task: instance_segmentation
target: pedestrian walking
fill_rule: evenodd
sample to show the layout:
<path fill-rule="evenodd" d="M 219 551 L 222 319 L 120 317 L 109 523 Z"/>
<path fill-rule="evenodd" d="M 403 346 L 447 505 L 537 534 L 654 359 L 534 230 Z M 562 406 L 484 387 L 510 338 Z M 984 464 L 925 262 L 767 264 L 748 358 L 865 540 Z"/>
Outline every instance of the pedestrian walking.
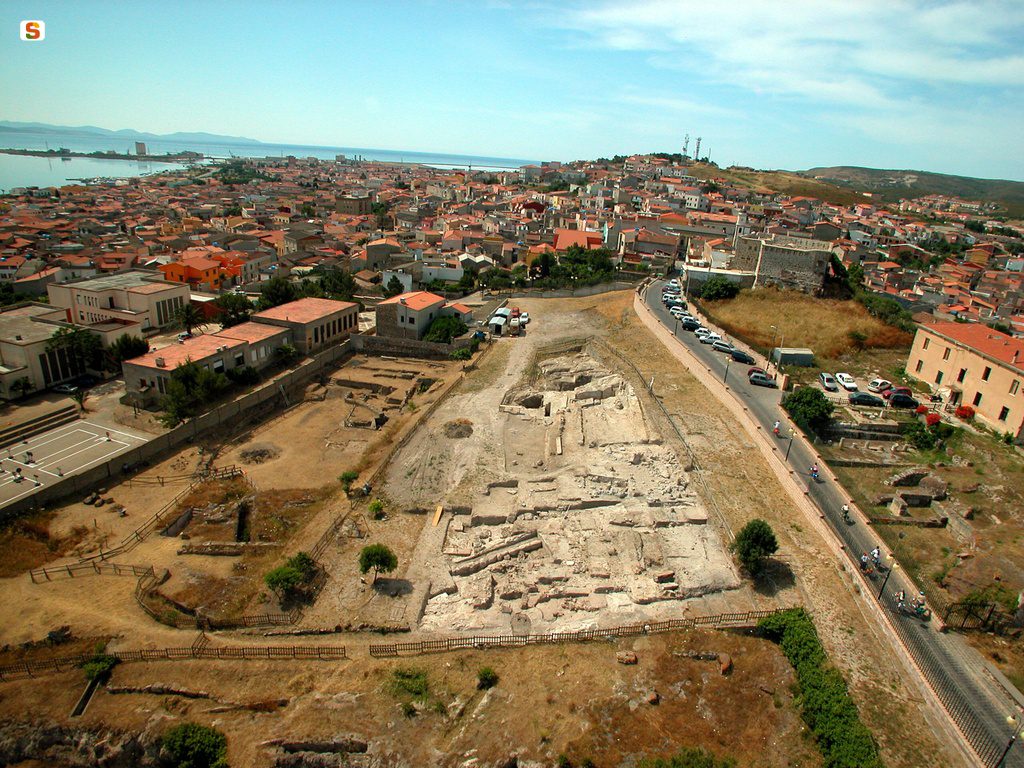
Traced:
<path fill-rule="evenodd" d="M 877 567 L 880 563 L 880 549 L 876 546 L 871 552 L 871 560 Z"/>
<path fill-rule="evenodd" d="M 860 569 L 864 572 L 866 572 L 868 568 L 868 562 L 869 560 L 868 555 L 865 551 L 861 556 L 860 561 Z"/>

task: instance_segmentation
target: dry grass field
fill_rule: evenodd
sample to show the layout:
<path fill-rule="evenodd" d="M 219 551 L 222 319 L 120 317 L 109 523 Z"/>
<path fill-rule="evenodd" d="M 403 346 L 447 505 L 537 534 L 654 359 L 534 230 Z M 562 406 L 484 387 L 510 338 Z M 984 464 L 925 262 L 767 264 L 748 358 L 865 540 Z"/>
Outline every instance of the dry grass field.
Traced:
<path fill-rule="evenodd" d="M 760 289 L 756 291 L 743 291 L 735 299 L 703 303 L 704 307 L 713 315 L 713 319 L 727 331 L 765 349 L 784 340 L 785 347 L 810 347 L 818 357 L 835 358 L 854 349 L 849 333 L 855 331 L 864 334 L 863 348 L 868 349 L 909 347 L 912 337 L 872 316 L 861 304 L 851 300 L 818 299 L 799 292 L 770 289 Z M 779 329 L 777 335 L 772 329 L 773 324 Z"/>

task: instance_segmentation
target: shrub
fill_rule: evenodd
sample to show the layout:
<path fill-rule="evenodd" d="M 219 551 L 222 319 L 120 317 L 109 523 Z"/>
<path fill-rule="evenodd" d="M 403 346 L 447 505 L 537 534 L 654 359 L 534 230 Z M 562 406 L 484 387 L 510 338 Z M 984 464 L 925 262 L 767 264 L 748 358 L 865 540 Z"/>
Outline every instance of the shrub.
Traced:
<path fill-rule="evenodd" d="M 941 417 L 936 413 L 929 413 L 926 417 L 925 422 L 927 426 L 931 428 L 937 426 L 941 421 Z"/>
<path fill-rule="evenodd" d="M 226 756 L 227 742 L 223 733 L 214 728 L 191 723 L 184 723 L 169 730 L 161 740 L 161 749 L 166 751 L 174 768 L 227 768 Z"/>
<path fill-rule="evenodd" d="M 449 356 L 451 360 L 458 361 L 465 361 L 471 359 L 472 355 L 472 351 L 469 347 L 465 347 L 453 351 Z"/>
<path fill-rule="evenodd" d="M 1012 613 L 1018 608 L 1019 594 L 1015 591 L 1010 589 L 1003 584 L 997 582 L 986 587 L 973 590 L 962 599 L 961 603 L 973 606 L 985 606 L 996 602 L 1005 610 Z"/>
<path fill-rule="evenodd" d="M 308 553 L 304 552 L 300 552 L 287 560 L 287 566 L 293 568 L 301 574 L 303 581 L 309 582 L 315 576 L 317 567 L 316 563 Z"/>
<path fill-rule="evenodd" d="M 827 659 L 812 621 L 802 608 L 788 610 L 763 619 L 757 626 L 764 636 L 778 644 L 794 668 L 796 674 L 803 719 L 815 735 L 827 768 L 883 768 L 873 736 L 860 720 L 855 704 L 850 697 L 844 680 L 838 671 L 826 665 Z"/>
<path fill-rule="evenodd" d="M 968 421 L 974 418 L 975 414 L 974 408 L 968 405 L 961 405 L 956 408 L 955 415 L 959 418 L 965 421 Z"/>
<path fill-rule="evenodd" d="M 391 572 L 397 567 L 397 557 L 387 546 L 379 543 L 369 545 L 363 548 L 359 557 L 360 570 L 364 575 L 372 568 L 374 572 L 374 582 L 380 572 Z"/>
<path fill-rule="evenodd" d="M 397 667 L 392 671 L 389 685 L 390 691 L 393 695 L 400 696 L 407 695 L 420 700 L 426 699 L 429 693 L 429 683 L 426 672 L 422 669 L 409 667 Z"/>
<path fill-rule="evenodd" d="M 431 342 L 449 344 L 453 339 L 462 335 L 467 332 L 468 326 L 459 318 L 452 316 L 443 316 L 435 319 L 429 327 L 424 337 L 424 341 Z"/>
<path fill-rule="evenodd" d="M 778 550 L 778 543 L 775 535 L 768 523 L 760 519 L 754 519 L 747 523 L 739 533 L 731 546 L 743 566 L 751 575 L 755 576 L 762 571 L 768 558 Z"/>
<path fill-rule="evenodd" d="M 491 667 L 483 667 L 478 672 L 477 676 L 478 680 L 477 687 L 481 690 L 489 689 L 495 686 L 499 679 L 498 675 Z"/>
<path fill-rule="evenodd" d="M 813 387 L 802 387 L 784 397 L 781 404 L 799 426 L 805 431 L 809 429 L 818 432 L 828 427 L 834 407 L 821 390 Z"/>
<path fill-rule="evenodd" d="M 378 498 L 371 501 L 368 507 L 368 511 L 373 515 L 374 519 L 380 519 L 383 517 L 384 507 L 384 502 Z"/>
<path fill-rule="evenodd" d="M 929 412 L 928 406 L 922 404 L 918 405 L 915 411 L 916 414 L 921 415 L 925 414 Z"/>
<path fill-rule="evenodd" d="M 348 470 L 340 475 L 339 479 L 346 494 L 350 491 L 351 485 L 354 481 L 358 479 L 359 473 L 352 470 Z"/>
<path fill-rule="evenodd" d="M 269 588 L 281 597 L 293 592 L 303 583 L 303 574 L 295 568 L 288 565 L 282 565 L 272 570 L 265 574 L 264 580 L 268 588 Z"/>
<path fill-rule="evenodd" d="M 936 439 L 934 432 L 930 430 L 918 421 L 910 421 L 901 426 L 901 432 L 905 440 L 915 448 L 922 451 L 929 450 L 935 447 Z"/>
<path fill-rule="evenodd" d="M 90 659 L 82 664 L 82 668 L 88 681 L 97 680 L 101 683 L 105 682 L 110 676 L 113 669 L 121 661 L 117 657 L 103 653 L 97 653 Z"/>
<path fill-rule="evenodd" d="M 739 286 L 726 278 L 718 275 L 710 278 L 704 282 L 701 288 L 701 298 L 708 301 L 725 300 L 731 299 L 736 297 L 740 290 Z"/>

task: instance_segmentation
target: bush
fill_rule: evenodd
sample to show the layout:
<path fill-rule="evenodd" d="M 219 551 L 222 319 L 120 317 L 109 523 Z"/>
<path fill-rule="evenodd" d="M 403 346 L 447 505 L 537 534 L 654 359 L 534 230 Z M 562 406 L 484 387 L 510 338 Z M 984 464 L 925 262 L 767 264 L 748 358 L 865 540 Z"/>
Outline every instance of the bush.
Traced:
<path fill-rule="evenodd" d="M 858 712 L 840 673 L 833 668 L 826 666 L 827 658 L 812 621 L 802 608 L 785 611 L 763 619 L 757 626 L 765 637 L 779 644 L 796 673 L 803 719 L 815 735 L 827 768 L 883 768 L 874 739 L 865 725 L 860 721 Z"/>
<path fill-rule="evenodd" d="M 383 517 L 384 509 L 384 502 L 378 498 L 373 500 L 372 500 L 368 506 L 368 510 L 375 519 L 380 519 Z"/>
<path fill-rule="evenodd" d="M 747 523 L 739 533 L 731 546 L 743 566 L 753 577 L 762 571 L 768 558 L 778 550 L 778 544 L 775 534 L 768 523 L 760 519 L 754 519 Z"/>
<path fill-rule="evenodd" d="M 296 569 L 287 565 L 282 565 L 272 570 L 265 574 L 264 579 L 267 587 L 282 597 L 287 594 L 294 592 L 303 583 L 303 575 Z"/>
<path fill-rule="evenodd" d="M 974 408 L 968 405 L 961 405 L 956 408 L 955 413 L 956 417 L 965 421 L 969 421 L 974 418 L 975 414 Z"/>
<path fill-rule="evenodd" d="M 260 382 L 260 376 L 256 369 L 250 366 L 231 369 L 226 372 L 227 378 L 234 384 L 245 386 L 250 386 Z"/>
<path fill-rule="evenodd" d="M 359 558 L 360 570 L 364 575 L 372 568 L 374 572 L 374 582 L 380 572 L 391 572 L 397 567 L 397 557 L 387 546 L 379 543 L 368 545 L 362 549 Z"/>
<path fill-rule="evenodd" d="M 466 333 L 469 327 L 459 318 L 452 316 L 442 316 L 433 320 L 424 337 L 424 341 L 438 343 L 450 344 L 453 339 Z"/>
<path fill-rule="evenodd" d="M 708 301 L 725 300 L 736 298 L 741 288 L 735 283 L 722 276 L 716 275 L 703 282 L 700 294 L 701 298 Z"/>
<path fill-rule="evenodd" d="M 429 683 L 426 672 L 420 668 L 398 667 L 392 671 L 389 686 L 392 695 L 401 696 L 406 695 L 418 700 L 425 700 L 429 693 Z"/>
<path fill-rule="evenodd" d="M 924 425 L 917 421 L 910 421 L 901 426 L 901 432 L 905 440 L 915 448 L 921 451 L 929 450 L 935 447 L 936 441 L 934 433 Z"/>
<path fill-rule="evenodd" d="M 931 428 L 937 426 L 941 421 L 941 417 L 936 413 L 928 413 L 925 420 L 926 425 Z"/>
<path fill-rule="evenodd" d="M 359 478 L 359 473 L 352 470 L 348 470 L 340 475 L 339 479 L 346 494 L 350 492 L 351 484 Z"/>
<path fill-rule="evenodd" d="M 98 653 L 90 659 L 82 664 L 82 668 L 88 681 L 97 680 L 101 683 L 105 682 L 109 677 L 114 667 L 120 663 L 120 659 L 111 655 L 102 653 Z"/>
<path fill-rule="evenodd" d="M 451 360 L 460 361 L 465 361 L 471 359 L 472 355 L 472 351 L 469 347 L 465 347 L 453 351 L 449 356 Z"/>
<path fill-rule="evenodd" d="M 834 407 L 821 390 L 813 387 L 802 387 L 784 397 L 782 401 L 782 406 L 802 429 L 820 432 L 829 426 Z"/>
<path fill-rule="evenodd" d="M 735 768 L 736 762 L 730 758 L 718 759 L 712 754 L 701 748 L 685 748 L 670 758 L 643 759 L 638 763 L 638 768 Z"/>
<path fill-rule="evenodd" d="M 921 404 L 915 409 L 915 414 L 922 415 L 929 412 L 928 406 Z"/>
<path fill-rule="evenodd" d="M 499 679 L 498 675 L 491 667 L 483 667 L 478 672 L 478 681 L 477 685 L 478 689 L 483 690 L 489 689 L 495 686 Z"/>
<path fill-rule="evenodd" d="M 175 768 L 228 768 L 226 760 L 227 744 L 226 737 L 217 729 L 192 723 L 184 723 L 169 730 L 161 739 L 161 749 L 165 750 Z"/>

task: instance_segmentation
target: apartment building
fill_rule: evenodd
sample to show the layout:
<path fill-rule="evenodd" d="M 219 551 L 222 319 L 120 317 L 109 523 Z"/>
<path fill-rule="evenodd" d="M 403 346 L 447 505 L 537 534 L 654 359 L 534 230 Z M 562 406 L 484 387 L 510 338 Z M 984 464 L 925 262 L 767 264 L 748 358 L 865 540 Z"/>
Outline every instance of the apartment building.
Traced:
<path fill-rule="evenodd" d="M 978 421 L 1001 433 L 1010 432 L 1019 444 L 1024 438 L 1024 341 L 979 324 L 944 322 L 918 327 L 906 368 L 909 375 L 931 386 L 933 390 L 947 393 L 947 402 L 955 405 L 968 405 L 974 408 Z"/>
<path fill-rule="evenodd" d="M 326 347 L 340 342 L 358 330 L 358 305 L 354 303 L 316 298 L 303 298 L 255 314 L 251 317 L 256 322 L 284 327 L 292 331 L 293 344 L 302 354 L 312 354 Z"/>
<path fill-rule="evenodd" d="M 54 283 L 46 286 L 51 305 L 65 310 L 67 321 L 82 325 L 90 325 L 116 321 L 124 325 L 126 332 L 145 332 L 152 329 L 166 328 L 174 324 L 176 311 L 190 300 L 188 285 L 165 282 L 158 273 L 133 270 L 125 272 L 65 283 Z"/>
<path fill-rule="evenodd" d="M 15 399 L 23 393 L 15 383 L 25 379 L 29 380 L 26 392 L 44 389 L 86 373 L 64 349 L 48 350 L 47 345 L 54 333 L 63 326 L 64 313 L 51 307 L 39 304 L 28 304 L 0 312 L 0 395 L 8 399 Z"/>

